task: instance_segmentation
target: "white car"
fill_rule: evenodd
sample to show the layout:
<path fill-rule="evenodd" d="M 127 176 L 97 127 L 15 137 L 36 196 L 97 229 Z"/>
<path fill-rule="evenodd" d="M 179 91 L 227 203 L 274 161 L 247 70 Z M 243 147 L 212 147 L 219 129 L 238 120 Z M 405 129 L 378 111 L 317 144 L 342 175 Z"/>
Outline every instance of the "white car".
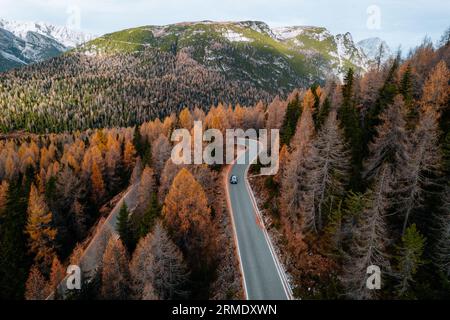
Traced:
<path fill-rule="evenodd" d="M 238 184 L 238 180 L 237 176 L 233 175 L 232 175 L 230 179 L 230 183 L 233 184 Z"/>

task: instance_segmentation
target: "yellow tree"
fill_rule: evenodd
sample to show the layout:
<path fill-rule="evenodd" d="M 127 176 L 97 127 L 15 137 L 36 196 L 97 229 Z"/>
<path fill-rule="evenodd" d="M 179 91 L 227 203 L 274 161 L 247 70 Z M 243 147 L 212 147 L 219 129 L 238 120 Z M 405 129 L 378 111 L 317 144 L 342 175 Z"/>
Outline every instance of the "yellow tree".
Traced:
<path fill-rule="evenodd" d="M 49 296 L 50 292 L 48 291 L 46 281 L 44 277 L 37 266 L 33 266 L 30 271 L 28 278 L 25 285 L 25 300 L 45 300 Z"/>
<path fill-rule="evenodd" d="M 441 60 L 431 72 L 424 85 L 423 91 L 422 102 L 423 105 L 429 105 L 434 106 L 437 111 L 439 111 L 447 104 L 449 96 L 450 88 L 448 84 L 450 79 L 450 73 L 445 62 Z"/>
<path fill-rule="evenodd" d="M 94 161 L 92 166 L 91 183 L 92 181 L 93 196 L 97 203 L 102 199 L 105 193 L 105 188 L 102 173 L 97 164 L 98 163 Z"/>
<path fill-rule="evenodd" d="M 179 115 L 179 124 L 180 128 L 183 128 L 189 130 L 193 127 L 193 118 L 188 108 L 184 108 Z"/>
<path fill-rule="evenodd" d="M 136 158 L 136 150 L 132 142 L 130 141 L 126 141 L 124 149 L 124 154 L 123 156 L 125 168 L 130 172 L 132 171 Z"/>
<path fill-rule="evenodd" d="M 174 180 L 164 203 L 163 212 L 165 223 L 174 240 L 194 263 L 204 262 L 204 258 L 209 256 L 212 243 L 213 230 L 211 228 L 210 210 L 206 194 L 202 187 L 188 170 L 183 167 L 177 175 Z"/>
<path fill-rule="evenodd" d="M 29 236 L 29 246 L 30 250 L 35 256 L 35 262 L 40 265 L 43 271 L 47 272 L 52 262 L 52 260 L 55 254 L 54 247 L 54 241 L 57 233 L 56 229 L 52 228 L 52 214 L 49 210 L 42 195 L 40 195 L 34 184 L 31 187 L 30 195 L 28 205 L 28 218 L 26 228 L 26 232 Z"/>

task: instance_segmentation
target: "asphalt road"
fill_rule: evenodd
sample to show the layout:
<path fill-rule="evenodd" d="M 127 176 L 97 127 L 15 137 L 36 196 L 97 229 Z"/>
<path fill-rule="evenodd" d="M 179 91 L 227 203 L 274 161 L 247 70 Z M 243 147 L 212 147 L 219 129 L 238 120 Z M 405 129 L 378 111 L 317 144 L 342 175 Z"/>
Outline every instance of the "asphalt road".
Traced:
<path fill-rule="evenodd" d="M 120 210 L 124 202 L 126 203 L 129 210 L 134 209 L 137 204 L 137 194 L 138 184 L 129 187 L 129 188 L 125 194 L 112 210 L 102 225 L 98 227 L 98 230 L 84 251 L 79 264 L 80 269 L 85 276 L 89 276 L 93 274 L 101 263 L 103 254 L 110 236 L 120 238 L 116 230 L 117 221 Z M 60 284 L 58 288 L 59 293 L 64 296 L 67 291 L 66 280 L 65 278 Z M 54 295 L 52 295 L 47 299 L 52 299 Z"/>
<path fill-rule="evenodd" d="M 233 165 L 228 175 L 227 187 L 233 218 L 233 222 L 241 266 L 241 271 L 243 275 L 246 294 L 246 298 L 250 300 L 285 300 L 291 298 L 291 292 L 284 271 L 275 254 L 257 206 L 251 189 L 246 178 L 251 161 L 257 157 L 256 141 L 250 141 L 250 148 L 240 154 L 235 165 Z M 232 174 L 238 177 L 238 184 L 234 185 L 229 184 L 230 178 Z M 244 144 L 242 140 L 238 144 Z"/>

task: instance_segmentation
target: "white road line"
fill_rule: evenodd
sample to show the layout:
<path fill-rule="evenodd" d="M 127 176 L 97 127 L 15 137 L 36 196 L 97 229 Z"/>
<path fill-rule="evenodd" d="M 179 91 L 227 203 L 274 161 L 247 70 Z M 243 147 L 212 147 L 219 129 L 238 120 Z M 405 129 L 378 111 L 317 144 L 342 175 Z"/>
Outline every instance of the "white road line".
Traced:
<path fill-rule="evenodd" d="M 226 196 L 227 200 L 227 204 L 229 208 L 230 212 L 233 230 L 233 235 L 236 246 L 237 251 L 239 260 L 239 264 L 242 276 L 242 280 L 244 288 L 245 299 L 249 301 L 248 294 L 246 280 L 240 251 L 238 237 L 234 219 L 234 215 L 231 202 L 229 188 L 228 180 L 229 174 L 231 171 L 236 161 L 232 161 L 234 162 L 231 164 L 227 170 L 225 177 L 225 182 L 227 195 Z"/>

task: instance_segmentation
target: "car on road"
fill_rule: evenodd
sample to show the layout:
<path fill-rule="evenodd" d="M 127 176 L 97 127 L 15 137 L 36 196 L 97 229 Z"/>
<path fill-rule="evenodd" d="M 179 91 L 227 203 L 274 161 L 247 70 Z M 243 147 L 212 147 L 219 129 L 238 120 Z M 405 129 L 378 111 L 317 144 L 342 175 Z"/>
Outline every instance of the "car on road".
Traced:
<path fill-rule="evenodd" d="M 230 179 L 230 183 L 233 184 L 238 184 L 238 180 L 237 176 L 233 175 L 232 175 Z"/>

